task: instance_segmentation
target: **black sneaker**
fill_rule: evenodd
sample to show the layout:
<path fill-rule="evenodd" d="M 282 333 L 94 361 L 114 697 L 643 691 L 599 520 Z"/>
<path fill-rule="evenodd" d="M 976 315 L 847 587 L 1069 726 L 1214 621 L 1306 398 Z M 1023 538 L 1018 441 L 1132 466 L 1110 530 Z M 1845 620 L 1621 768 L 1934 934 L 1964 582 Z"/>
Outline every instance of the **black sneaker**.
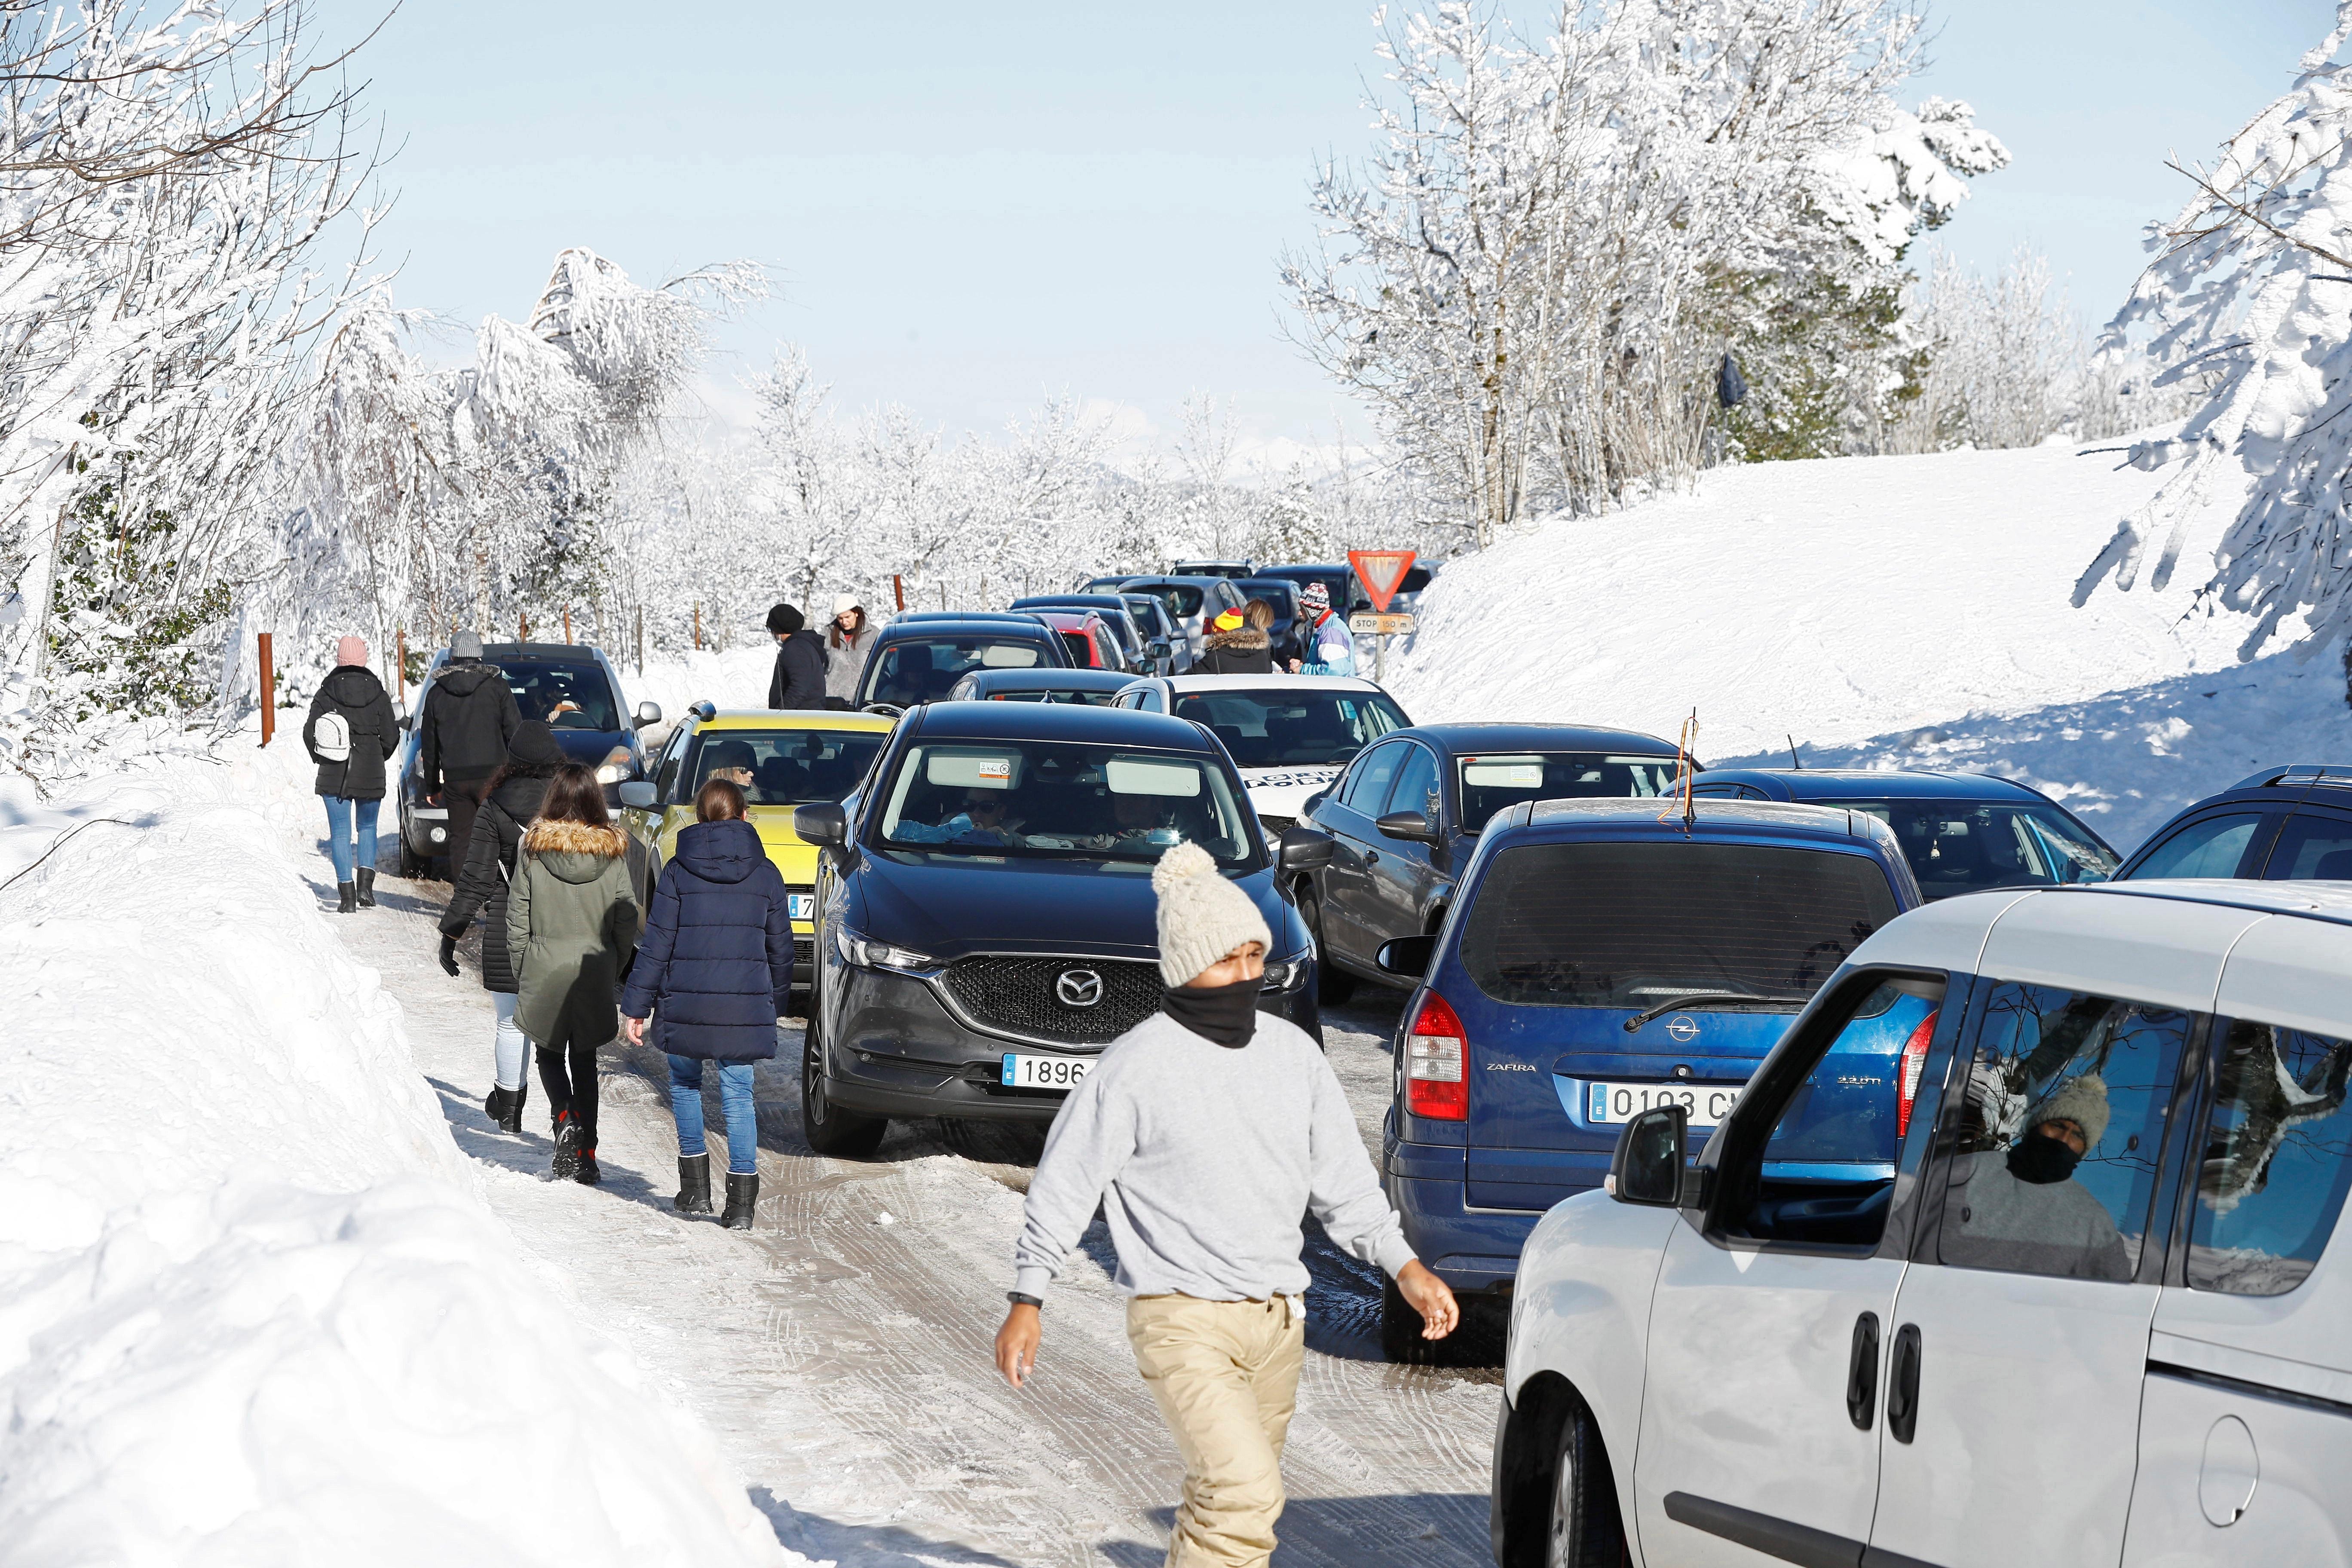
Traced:
<path fill-rule="evenodd" d="M 601 1180 L 601 1171 L 597 1163 L 594 1150 L 591 1148 L 581 1151 L 574 1180 L 583 1184 L 596 1185 Z"/>
<path fill-rule="evenodd" d="M 551 1175 L 557 1180 L 577 1180 L 581 1167 L 580 1130 L 577 1122 L 567 1113 L 559 1112 L 555 1119 L 555 1138 Z"/>

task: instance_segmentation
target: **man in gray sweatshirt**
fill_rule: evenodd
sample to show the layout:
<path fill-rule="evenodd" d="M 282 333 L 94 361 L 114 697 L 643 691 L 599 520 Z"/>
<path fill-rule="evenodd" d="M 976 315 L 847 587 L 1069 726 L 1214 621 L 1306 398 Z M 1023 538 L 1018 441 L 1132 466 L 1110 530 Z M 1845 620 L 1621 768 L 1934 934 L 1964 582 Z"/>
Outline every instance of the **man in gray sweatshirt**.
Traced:
<path fill-rule="evenodd" d="M 1255 1011 L 1270 933 L 1253 902 L 1198 845 L 1176 844 L 1154 869 L 1165 1007 L 1114 1041 L 1060 1110 L 1027 1194 L 1011 1307 L 995 1342 L 997 1367 L 1016 1389 L 1035 1365 L 1043 1295 L 1101 1205 L 1112 1234 L 1136 1360 L 1183 1456 L 1186 1477 L 1166 1560 L 1171 1568 L 1267 1563 L 1284 1500 L 1279 1462 L 1301 1369 L 1307 1271 L 1301 1261 L 1303 1214 L 1311 1211 L 1339 1245 L 1385 1269 L 1424 1319 L 1426 1338 L 1444 1338 L 1459 1320 L 1451 1290 L 1415 1259 L 1378 1183 L 1338 1079 L 1314 1040 L 1286 1021 Z"/>

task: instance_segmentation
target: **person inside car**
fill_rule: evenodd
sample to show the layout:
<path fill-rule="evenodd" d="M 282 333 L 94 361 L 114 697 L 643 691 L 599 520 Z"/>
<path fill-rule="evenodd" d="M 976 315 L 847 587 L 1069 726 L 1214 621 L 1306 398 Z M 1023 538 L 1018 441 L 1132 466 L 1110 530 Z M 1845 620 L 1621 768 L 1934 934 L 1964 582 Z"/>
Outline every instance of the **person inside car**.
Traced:
<path fill-rule="evenodd" d="M 963 809 L 936 826 L 900 821 L 891 836 L 898 841 L 912 843 L 1009 845 L 1020 843 L 1017 822 L 1008 815 L 1007 791 L 976 788 L 967 792 Z"/>
<path fill-rule="evenodd" d="M 2008 1150 L 1981 1152 L 1970 1156 L 1958 1187 L 1948 1198 L 1948 1214 L 1957 1206 L 1958 1227 L 1947 1243 L 1945 1261 L 1973 1267 L 2113 1280 L 2129 1279 L 2132 1265 L 2124 1240 L 2104 1204 L 2074 1177 L 2077 1164 L 2102 1138 L 2111 1117 L 2106 1085 L 2096 1073 L 2086 1073 L 2064 1079 L 2028 1113 L 2028 1128 Z"/>
<path fill-rule="evenodd" d="M 1176 818 L 1174 797 L 1114 791 L 1111 797 L 1114 829 L 1091 839 L 1086 847 L 1129 855 L 1157 854 L 1175 843 L 1181 835 Z"/>
<path fill-rule="evenodd" d="M 739 740 L 719 740 L 712 742 L 709 748 L 704 780 L 720 779 L 734 784 L 740 789 L 751 789 L 755 783 L 756 753 L 749 742 Z"/>

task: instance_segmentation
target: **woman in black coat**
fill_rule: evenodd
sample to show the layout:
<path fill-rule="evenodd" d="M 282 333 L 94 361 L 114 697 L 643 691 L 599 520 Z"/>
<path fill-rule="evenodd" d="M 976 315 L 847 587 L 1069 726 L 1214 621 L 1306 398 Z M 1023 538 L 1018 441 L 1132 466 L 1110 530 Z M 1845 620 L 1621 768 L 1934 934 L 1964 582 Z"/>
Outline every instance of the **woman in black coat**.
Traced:
<path fill-rule="evenodd" d="M 530 720 L 520 724 L 510 740 L 508 759 L 493 777 L 475 822 L 441 925 L 440 962 L 446 973 L 458 974 L 455 946 L 478 913 L 484 917 L 491 938 L 482 944 L 482 984 L 493 994 L 496 1015 L 494 1038 L 495 1086 L 482 1109 L 500 1131 L 520 1135 L 528 1090 L 530 1044 L 515 1024 L 518 985 L 505 936 L 507 893 L 522 835 L 539 812 L 550 779 L 567 760 L 546 723 Z"/>
<path fill-rule="evenodd" d="M 793 940 L 785 885 L 745 815 L 744 795 L 733 783 L 713 779 L 697 795 L 698 822 L 679 830 L 675 853 L 662 870 L 622 1004 L 625 1034 L 633 1046 L 644 1043 L 650 1015 L 654 1044 L 668 1056 L 673 1110 L 679 1139 L 680 1191 L 674 1206 L 682 1213 L 711 1212 L 701 1092 L 705 1061 L 717 1062 L 730 1151 L 725 1226 L 751 1229 L 758 1190 L 752 1063 L 776 1055 L 776 1021 L 787 1012 L 793 976 Z"/>
<path fill-rule="evenodd" d="M 398 746 L 399 730 L 391 700 L 375 675 L 367 668 L 368 649 L 363 638 L 351 635 L 338 641 L 338 666 L 321 681 L 302 731 L 305 747 L 317 767 L 315 792 L 324 799 L 329 826 L 329 852 L 336 874 L 340 913 L 374 907 L 373 886 L 378 811 L 386 792 L 384 763 Z M 320 721 L 331 716 L 339 722 L 341 735 L 329 739 L 320 735 Z"/>

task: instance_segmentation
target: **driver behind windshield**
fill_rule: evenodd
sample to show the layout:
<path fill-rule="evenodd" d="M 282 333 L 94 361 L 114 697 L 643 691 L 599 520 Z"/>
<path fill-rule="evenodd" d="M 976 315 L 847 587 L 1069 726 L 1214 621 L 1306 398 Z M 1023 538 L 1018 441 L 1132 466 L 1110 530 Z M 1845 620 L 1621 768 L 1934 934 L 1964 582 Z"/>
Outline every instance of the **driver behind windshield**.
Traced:
<path fill-rule="evenodd" d="M 1018 821 L 1010 815 L 1007 791 L 974 787 L 966 792 L 962 809 L 937 826 L 901 821 L 892 834 L 897 840 L 911 843 L 959 843 L 992 845 L 1015 845 L 1021 842 Z"/>
<path fill-rule="evenodd" d="M 2078 1163 L 2102 1139 L 2111 1119 L 2107 1086 L 2095 1072 L 2065 1079 L 2028 1112 L 2026 1130 L 2009 1149 L 1982 1152 L 1970 1156 L 1959 1185 L 1947 1199 L 1947 1215 L 1958 1215 L 1958 1229 L 1948 1242 L 1946 1261 L 1973 1267 L 2113 1280 L 2129 1279 L 2133 1268 L 2125 1242 L 2105 1206 L 2074 1176 Z"/>
<path fill-rule="evenodd" d="M 1177 797 L 1134 793 L 1115 792 L 1111 795 L 1113 830 L 1088 838 L 1087 847 L 1129 855 L 1144 855 L 1174 845 L 1182 834 L 1177 816 Z"/>
<path fill-rule="evenodd" d="M 706 753 L 703 784 L 714 779 L 722 779 L 749 792 L 755 783 L 756 753 L 749 742 L 739 740 L 720 740 L 711 743 Z"/>

